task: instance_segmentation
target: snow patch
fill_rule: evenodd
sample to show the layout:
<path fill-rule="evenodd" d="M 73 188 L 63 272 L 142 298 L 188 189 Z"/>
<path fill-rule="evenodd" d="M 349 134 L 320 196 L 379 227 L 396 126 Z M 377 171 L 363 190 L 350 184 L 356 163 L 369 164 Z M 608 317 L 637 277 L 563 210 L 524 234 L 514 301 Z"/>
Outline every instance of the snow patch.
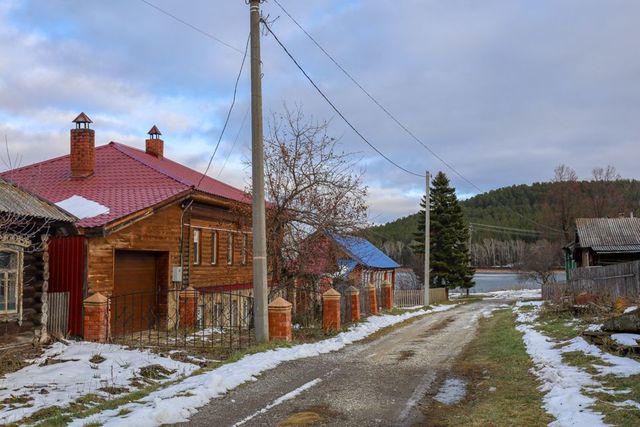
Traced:
<path fill-rule="evenodd" d="M 603 415 L 587 408 L 596 403 L 596 399 L 582 394 L 582 389 L 586 387 L 601 387 L 601 384 L 596 381 L 587 373 L 576 367 L 567 364 L 562 361 L 562 351 L 558 349 L 556 343 L 534 329 L 531 323 L 531 314 L 535 320 L 536 310 L 532 313 L 523 313 L 515 306 L 514 311 L 518 312 L 518 322 L 517 329 L 523 333 L 523 338 L 527 351 L 535 365 L 534 372 L 543 383 L 540 389 L 546 394 L 543 399 L 545 410 L 557 419 L 550 426 L 603 426 Z M 523 317 L 525 322 L 520 321 Z"/>
<path fill-rule="evenodd" d="M 441 387 L 438 393 L 433 399 L 445 405 L 453 405 L 461 401 L 465 398 L 466 392 L 466 381 L 458 378 L 448 378 Z"/>
<path fill-rule="evenodd" d="M 612 334 L 611 337 L 613 340 L 622 345 L 629 346 L 634 346 L 638 345 L 636 341 L 640 340 L 640 335 L 636 334 L 626 333 L 618 333 L 616 334 Z"/>
<path fill-rule="evenodd" d="M 64 200 L 54 203 L 59 207 L 70 213 L 79 219 L 91 218 L 103 214 L 109 213 L 109 208 L 100 204 L 100 203 L 90 200 L 78 195 L 74 195 Z"/>
<path fill-rule="evenodd" d="M 363 322 L 331 338 L 314 343 L 302 344 L 287 348 L 280 348 L 246 356 L 236 362 L 227 364 L 206 373 L 189 377 L 178 383 L 152 393 L 136 402 L 125 405 L 115 410 L 109 410 L 75 421 L 69 425 L 78 427 L 90 423 L 97 422 L 105 426 L 129 426 L 144 427 L 185 422 L 201 407 L 208 403 L 211 399 L 219 397 L 247 381 L 255 381 L 257 376 L 267 370 L 272 369 L 284 362 L 315 356 L 340 350 L 347 345 L 360 340 L 383 328 L 399 323 L 410 318 L 430 313 L 446 311 L 457 305 L 440 305 L 431 309 L 408 312 L 398 315 L 388 315 L 370 316 Z M 123 417 L 117 416 L 121 409 L 126 409 L 131 412 Z"/>
<path fill-rule="evenodd" d="M 517 300 L 530 299 L 538 299 L 542 298 L 541 289 L 521 289 L 519 290 L 510 290 L 494 291 L 485 293 L 485 295 L 489 295 L 484 299 L 513 299 Z"/>
<path fill-rule="evenodd" d="M 626 314 L 634 311 L 638 309 L 638 306 L 630 306 L 624 310 L 623 314 Z"/>
<path fill-rule="evenodd" d="M 162 357 L 147 351 L 130 350 L 118 345 L 100 344 L 85 342 L 72 342 L 68 344 L 56 342 L 46 350 L 40 358 L 35 359 L 33 364 L 23 368 L 0 379 L 0 402 L 12 396 L 26 395 L 32 399 L 29 407 L 13 408 L 6 406 L 0 410 L 0 424 L 10 424 L 30 415 L 42 408 L 52 406 L 66 406 L 84 394 L 95 393 L 106 398 L 112 398 L 110 394 L 99 389 L 107 387 L 131 388 L 130 381 L 138 375 L 140 368 L 156 364 L 174 372 L 165 381 L 191 374 L 198 366 Z M 99 363 L 92 362 L 97 354 L 106 360 Z"/>

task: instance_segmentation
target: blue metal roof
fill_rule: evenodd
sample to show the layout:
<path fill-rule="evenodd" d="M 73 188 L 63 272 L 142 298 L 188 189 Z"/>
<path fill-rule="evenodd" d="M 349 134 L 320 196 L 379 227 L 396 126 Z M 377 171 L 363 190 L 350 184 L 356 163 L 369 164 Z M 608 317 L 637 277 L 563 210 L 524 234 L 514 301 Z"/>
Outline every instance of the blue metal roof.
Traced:
<path fill-rule="evenodd" d="M 379 249 L 367 240 L 363 238 L 351 236 L 341 236 L 329 233 L 329 237 L 333 239 L 338 245 L 354 259 L 363 265 L 369 268 L 391 269 L 400 267 L 400 265 L 390 258 Z"/>

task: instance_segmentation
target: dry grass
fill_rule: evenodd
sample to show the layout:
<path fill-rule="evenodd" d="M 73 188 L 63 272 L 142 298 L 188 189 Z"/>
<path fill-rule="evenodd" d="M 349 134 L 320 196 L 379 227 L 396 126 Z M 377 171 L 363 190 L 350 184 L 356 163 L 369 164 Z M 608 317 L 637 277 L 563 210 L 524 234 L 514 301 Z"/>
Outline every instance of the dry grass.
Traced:
<path fill-rule="evenodd" d="M 511 426 L 515 425 L 544 426 L 554 420 L 542 408 L 542 394 L 538 389 L 539 384 L 537 379 L 530 371 L 533 365 L 525 349 L 521 334 L 516 330 L 513 315 L 509 310 L 502 310 L 494 313 L 493 317 L 481 320 L 476 338 L 466 347 L 454 365 L 452 375 L 467 380 L 467 397 L 457 405 L 447 406 L 436 402 L 423 409 L 427 419 L 426 426 Z"/>

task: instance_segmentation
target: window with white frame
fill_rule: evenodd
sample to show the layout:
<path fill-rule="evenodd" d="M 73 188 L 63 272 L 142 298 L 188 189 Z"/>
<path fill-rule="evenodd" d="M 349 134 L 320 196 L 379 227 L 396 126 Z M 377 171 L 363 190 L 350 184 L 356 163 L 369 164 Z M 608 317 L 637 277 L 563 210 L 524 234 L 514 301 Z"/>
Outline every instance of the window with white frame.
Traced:
<path fill-rule="evenodd" d="M 216 265 L 218 261 L 218 232 L 214 230 L 211 235 L 211 263 L 212 265 Z"/>
<path fill-rule="evenodd" d="M 0 314 L 6 314 L 17 313 L 19 310 L 19 294 L 21 291 L 21 283 L 22 255 L 22 251 L 2 248 L 0 250 Z"/>
<path fill-rule="evenodd" d="M 201 230 L 197 229 L 193 229 L 193 264 L 195 265 L 199 265 L 200 263 L 200 254 L 201 256 L 200 247 L 200 242 Z"/>
<path fill-rule="evenodd" d="M 246 233 L 242 233 L 242 252 L 241 257 L 242 265 L 246 265 L 247 263 L 248 240 L 248 237 Z"/>
<path fill-rule="evenodd" d="M 234 236 L 232 232 L 228 232 L 227 235 L 227 264 L 232 266 L 233 262 L 233 257 Z"/>

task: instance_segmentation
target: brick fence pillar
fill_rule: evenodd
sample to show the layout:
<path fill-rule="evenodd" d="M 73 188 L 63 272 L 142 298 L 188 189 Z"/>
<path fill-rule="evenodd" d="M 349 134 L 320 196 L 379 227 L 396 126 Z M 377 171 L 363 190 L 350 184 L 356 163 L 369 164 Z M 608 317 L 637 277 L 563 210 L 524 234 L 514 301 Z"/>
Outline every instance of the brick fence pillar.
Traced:
<path fill-rule="evenodd" d="M 193 329 L 196 327 L 197 319 L 197 306 L 198 292 L 192 287 L 190 286 L 179 293 L 179 304 L 180 328 L 185 329 Z"/>
<path fill-rule="evenodd" d="M 292 341 L 292 304 L 280 296 L 268 305 L 268 321 L 269 337 L 270 341 Z"/>
<path fill-rule="evenodd" d="M 347 293 L 351 307 L 351 322 L 355 322 L 360 320 L 361 316 L 360 309 L 360 290 L 352 286 L 347 289 Z"/>
<path fill-rule="evenodd" d="M 382 297 L 383 301 L 382 303 L 383 309 L 388 310 L 392 310 L 393 306 L 393 290 L 392 285 L 390 282 L 386 281 L 382 284 Z"/>
<path fill-rule="evenodd" d="M 100 293 L 95 293 L 84 300 L 83 305 L 84 310 L 83 317 L 84 339 L 88 341 L 103 343 L 107 342 L 109 322 L 108 309 L 108 298 Z"/>
<path fill-rule="evenodd" d="M 377 291 L 375 285 L 370 283 L 366 288 L 367 295 L 369 299 L 370 307 L 370 314 L 374 314 L 372 315 L 378 314 L 378 310 Z"/>
<path fill-rule="evenodd" d="M 331 288 L 322 295 L 323 303 L 323 329 L 325 334 L 332 330 L 336 331 L 340 330 L 341 324 L 340 314 L 341 294 L 334 289 Z"/>

